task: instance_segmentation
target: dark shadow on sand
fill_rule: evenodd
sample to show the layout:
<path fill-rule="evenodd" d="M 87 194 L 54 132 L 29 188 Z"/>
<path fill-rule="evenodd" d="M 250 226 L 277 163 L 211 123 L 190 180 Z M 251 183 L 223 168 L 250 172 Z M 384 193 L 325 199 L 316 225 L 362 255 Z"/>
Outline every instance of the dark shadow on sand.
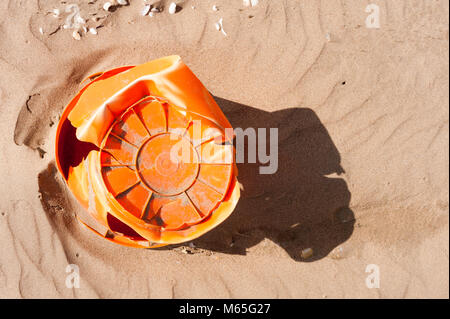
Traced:
<path fill-rule="evenodd" d="M 327 131 L 312 109 L 302 108 L 291 108 L 274 112 L 267 112 L 220 98 L 215 98 L 234 128 L 268 128 L 278 128 L 279 140 L 279 162 L 278 171 L 272 175 L 259 175 L 259 167 L 263 164 L 238 164 L 239 175 L 238 180 L 244 187 L 239 203 L 230 217 L 215 229 L 194 241 L 196 247 L 225 253 L 246 255 L 246 250 L 267 238 L 278 244 L 296 261 L 313 261 L 323 258 L 332 250 L 350 237 L 354 227 L 354 214 L 349 208 L 351 194 L 343 178 L 325 176 L 334 173 L 339 175 L 345 172 L 340 163 L 340 155 Z M 301 256 L 302 249 L 313 248 L 313 256 L 304 260 Z"/>

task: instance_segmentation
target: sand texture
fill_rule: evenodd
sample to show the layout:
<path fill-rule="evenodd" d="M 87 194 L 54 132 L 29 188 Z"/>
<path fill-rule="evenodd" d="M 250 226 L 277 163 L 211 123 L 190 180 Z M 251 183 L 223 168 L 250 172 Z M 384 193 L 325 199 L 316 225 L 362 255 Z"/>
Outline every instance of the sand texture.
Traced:
<path fill-rule="evenodd" d="M 449 298 L 449 54 L 448 1 L 376 0 L 380 10 L 380 28 L 366 28 L 367 1 L 260 0 L 256 7 L 244 7 L 241 0 L 184 0 L 175 14 L 169 14 L 167 9 L 150 17 L 141 15 L 143 0 L 131 0 L 129 5 L 107 12 L 102 9 L 104 1 L 65 1 L 79 5 L 81 16 L 87 20 L 88 27 L 97 28 L 98 35 L 81 32 L 81 40 L 73 39 L 73 29 L 62 27 L 69 14 L 60 0 L 0 0 L 0 242 L 0 298 L 413 298 Z M 97 237 L 77 222 L 75 216 L 81 209 L 70 193 L 55 166 L 54 149 L 56 125 L 64 107 L 79 89 L 81 81 L 90 74 L 124 65 L 133 65 L 171 54 L 178 54 L 211 92 L 234 127 L 279 128 L 279 168 L 275 175 L 258 175 L 259 164 L 239 164 L 239 179 L 244 188 L 238 207 L 227 221 L 190 245 L 154 250 L 142 250 L 119 246 Z M 67 264 L 76 264 L 81 272 L 80 288 L 66 288 Z M 366 287 L 366 267 L 371 264 L 379 266 L 380 288 Z M 222 17 L 225 35 L 214 26 Z M 53 8 L 60 8 L 59 18 L 52 15 Z M 313 256 L 301 252 L 311 247 Z"/>

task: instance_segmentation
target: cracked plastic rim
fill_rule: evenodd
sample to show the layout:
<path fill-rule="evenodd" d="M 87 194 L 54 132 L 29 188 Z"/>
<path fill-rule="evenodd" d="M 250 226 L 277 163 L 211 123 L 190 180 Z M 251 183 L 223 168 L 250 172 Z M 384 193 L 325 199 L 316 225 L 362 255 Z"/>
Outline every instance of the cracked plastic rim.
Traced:
<path fill-rule="evenodd" d="M 231 147 L 217 143 L 215 139 L 218 135 L 214 128 L 204 124 L 198 129 L 204 133 L 198 138 L 194 138 L 193 125 L 200 125 L 187 118 L 167 102 L 163 102 L 155 98 L 150 97 L 130 108 L 114 123 L 106 136 L 101 149 L 101 163 L 103 180 L 107 189 L 126 211 L 148 223 L 169 230 L 182 229 L 198 223 L 205 219 L 224 198 L 232 176 Z M 176 149 L 186 149 L 187 158 L 173 156 Z M 209 154 L 200 154 L 205 149 L 210 149 Z M 221 156 L 214 156 L 217 151 Z"/>
<path fill-rule="evenodd" d="M 230 142 L 232 138 L 232 127 L 213 98 L 195 75 L 181 60 L 180 56 L 169 56 L 136 66 L 128 66 L 98 73 L 88 78 L 91 82 L 85 85 L 65 108 L 57 127 L 55 150 L 57 166 L 71 191 L 85 209 L 77 212 L 77 218 L 91 230 L 108 240 L 122 245 L 146 248 L 185 242 L 201 236 L 225 220 L 232 212 L 238 201 L 240 194 L 234 157 L 234 149 Z M 174 160 L 169 154 L 173 147 L 178 145 L 189 150 L 189 160 Z"/>

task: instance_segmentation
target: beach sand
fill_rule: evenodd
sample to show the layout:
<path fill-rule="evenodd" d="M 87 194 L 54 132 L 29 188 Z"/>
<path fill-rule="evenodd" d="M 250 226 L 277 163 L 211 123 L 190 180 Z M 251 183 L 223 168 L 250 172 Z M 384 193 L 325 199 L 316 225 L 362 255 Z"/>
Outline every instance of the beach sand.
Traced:
<path fill-rule="evenodd" d="M 171 15 L 167 9 L 150 17 L 141 15 L 143 0 L 131 0 L 129 5 L 107 12 L 102 9 L 104 1 L 65 1 L 79 5 L 80 13 L 99 34 L 81 34 L 80 41 L 71 37 L 74 30 L 61 28 L 68 16 L 63 1 L 18 1 L 0 2 L 0 199 L 0 298 L 416 298 L 449 298 L 449 140 L 449 40 L 448 1 L 373 1 L 379 6 L 380 28 L 368 28 L 366 24 L 368 0 L 320 1 L 260 0 L 258 6 L 244 7 L 241 0 L 193 0 L 180 2 L 180 11 Z M 236 210 L 223 224 L 189 245 L 153 250 L 126 248 L 102 239 L 79 224 L 75 216 L 81 209 L 69 192 L 55 166 L 54 149 L 56 125 L 64 107 L 81 87 L 80 82 L 90 74 L 124 65 L 133 65 L 178 53 L 216 98 L 233 127 L 279 128 L 279 168 L 275 175 L 258 175 L 259 164 L 239 164 L 239 180 L 245 187 Z M 66 287 L 68 264 L 79 266 L 80 288 Z M 379 288 L 367 283 L 375 273 L 379 270 Z M 225 35 L 214 27 L 222 17 Z M 58 18 L 51 13 L 54 8 L 62 10 Z"/>

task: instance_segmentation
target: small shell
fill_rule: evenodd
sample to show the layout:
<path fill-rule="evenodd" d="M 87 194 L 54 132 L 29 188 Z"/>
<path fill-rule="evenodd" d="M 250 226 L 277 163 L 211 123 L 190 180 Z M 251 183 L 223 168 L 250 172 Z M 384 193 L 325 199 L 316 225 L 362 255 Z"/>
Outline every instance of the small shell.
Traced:
<path fill-rule="evenodd" d="M 342 246 L 339 246 L 332 250 L 331 254 L 330 252 L 330 257 L 337 260 L 342 259 L 346 256 L 346 250 L 345 252 Z"/>
<path fill-rule="evenodd" d="M 154 13 L 159 13 L 160 11 L 160 9 L 156 7 L 153 7 L 150 11 Z"/>
<path fill-rule="evenodd" d="M 173 14 L 176 13 L 177 6 L 176 3 L 172 2 L 169 6 L 169 10 L 168 8 L 169 14 Z"/>
<path fill-rule="evenodd" d="M 224 36 L 227 36 L 227 34 L 224 29 L 223 26 L 223 18 L 221 18 L 218 23 L 219 23 L 220 26 L 220 30 Z"/>
<path fill-rule="evenodd" d="M 219 10 L 217 6 L 218 5 L 213 5 L 212 10 L 214 11 L 218 11 Z"/>
<path fill-rule="evenodd" d="M 221 29 L 221 24 L 219 23 L 215 23 L 215 27 L 217 31 L 220 31 Z"/>
<path fill-rule="evenodd" d="M 243 5 L 248 7 L 249 6 L 253 6 L 251 7 L 258 5 L 259 1 L 257 0 L 243 0 Z"/>
<path fill-rule="evenodd" d="M 60 10 L 56 8 L 52 10 L 53 16 L 56 18 L 60 16 Z"/>
<path fill-rule="evenodd" d="M 110 11 L 108 10 L 112 7 L 112 3 L 108 1 L 109 2 L 105 2 L 103 6 L 103 9 L 106 11 Z"/>
<path fill-rule="evenodd" d="M 123 6 L 128 5 L 128 0 L 117 0 L 117 2 L 118 4 Z"/>
<path fill-rule="evenodd" d="M 150 11 L 151 7 L 148 3 L 147 5 L 145 5 L 143 9 L 142 9 L 140 14 L 143 16 L 146 16 Z"/>
<path fill-rule="evenodd" d="M 154 12 L 150 12 L 149 15 L 149 17 L 154 17 Z"/>
<path fill-rule="evenodd" d="M 39 29 L 40 34 L 44 35 L 42 34 L 44 34 L 43 29 L 41 26 Z"/>
<path fill-rule="evenodd" d="M 97 28 L 92 27 L 90 28 L 89 29 L 89 33 L 94 34 L 92 35 L 97 35 L 98 33 L 96 29 Z"/>
<path fill-rule="evenodd" d="M 303 259 L 307 259 L 311 257 L 313 254 L 313 249 L 311 248 L 307 248 L 303 250 L 302 249 L 301 256 Z"/>
<path fill-rule="evenodd" d="M 72 37 L 76 40 L 80 40 L 81 38 L 81 37 L 80 33 L 76 30 L 72 33 Z"/>

